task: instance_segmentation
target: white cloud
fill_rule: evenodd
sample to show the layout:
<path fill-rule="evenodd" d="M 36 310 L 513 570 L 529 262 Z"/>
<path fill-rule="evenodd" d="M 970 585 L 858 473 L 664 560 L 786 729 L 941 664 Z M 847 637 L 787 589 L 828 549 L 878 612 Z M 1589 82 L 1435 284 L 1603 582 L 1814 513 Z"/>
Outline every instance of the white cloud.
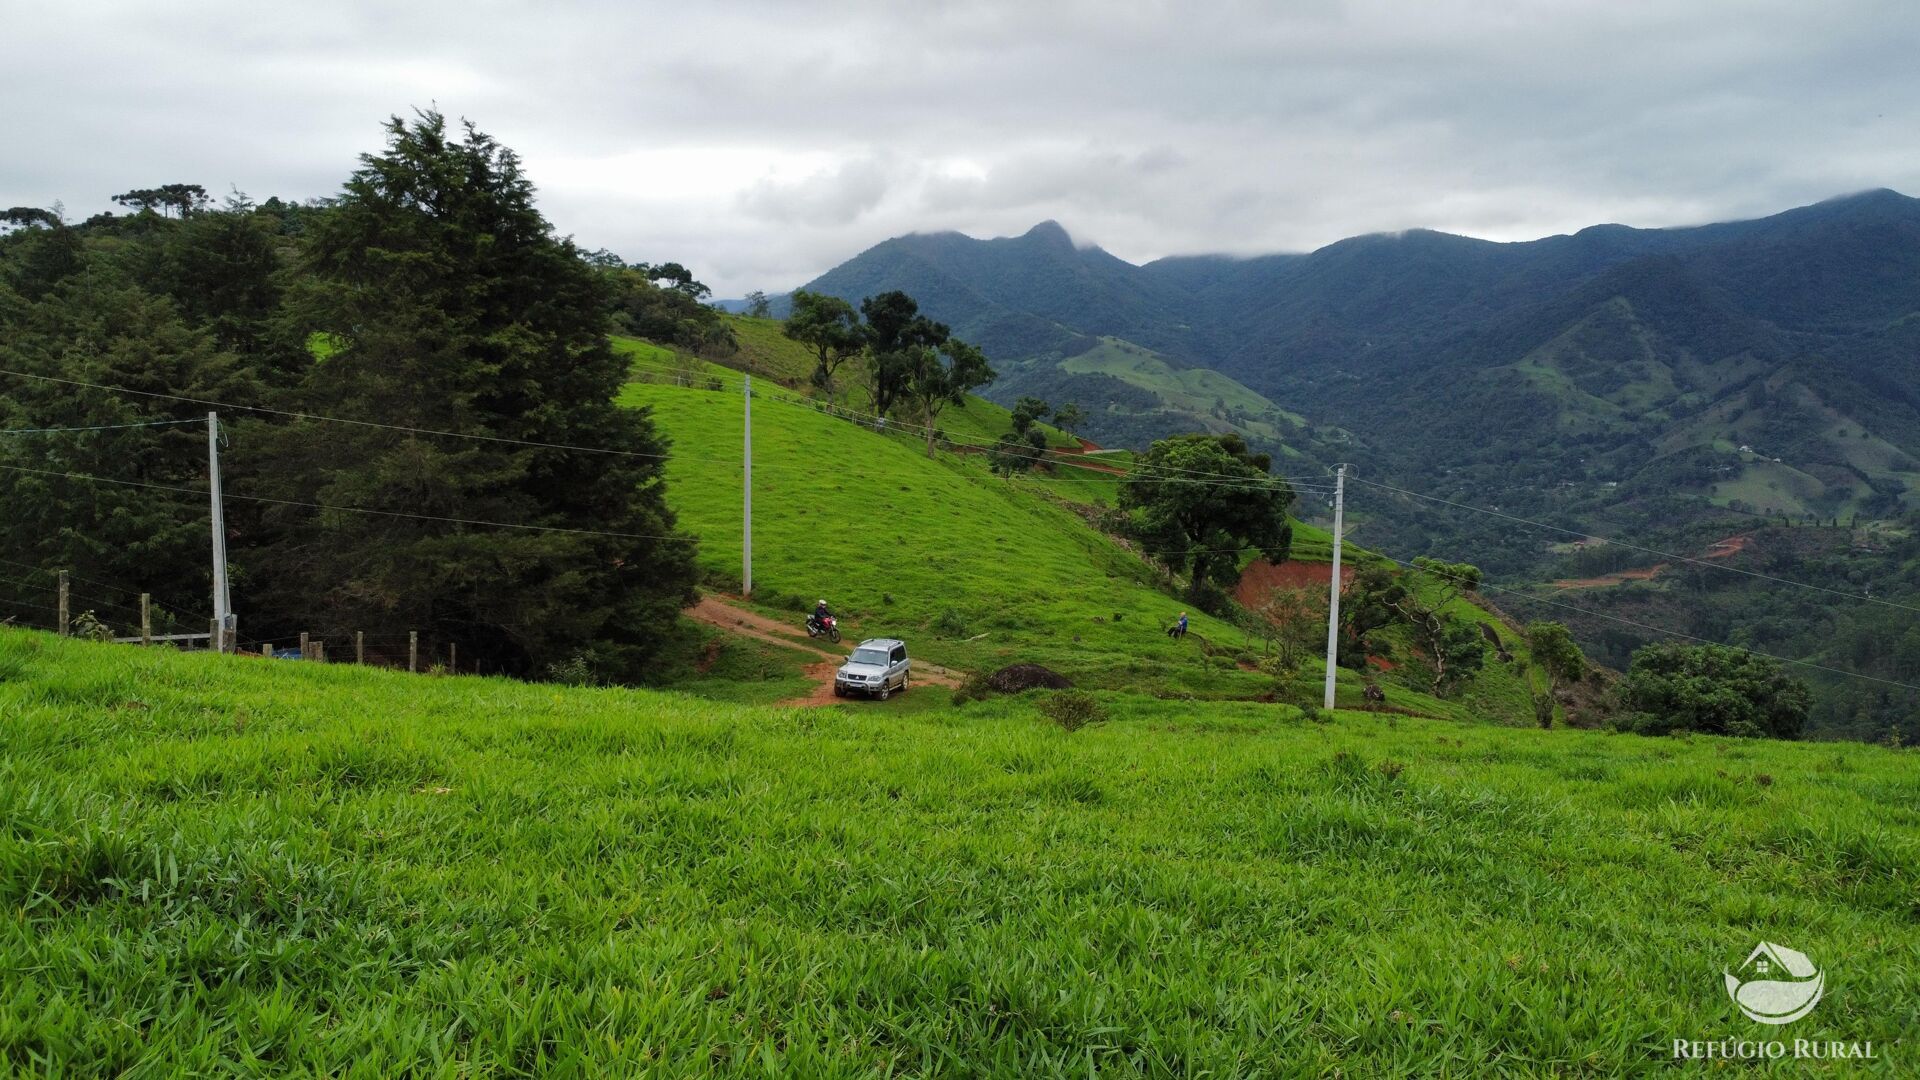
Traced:
<path fill-rule="evenodd" d="M 1739 0 L 1669 4 L 1583 0 L 1511 7 L 1467 0 L 1193 4 L 1060 2 L 842 3 L 343 3 L 303 6 L 230 1 L 176 9 L 129 3 L 34 5 L 9 14 L 10 60 L 0 71 L 0 205 L 64 203 L 85 214 L 128 187 L 179 180 L 296 197 L 329 194 L 379 136 L 384 116 L 431 104 L 470 118 L 522 153 L 560 230 L 636 259 L 685 261 L 724 294 L 791 287 L 891 234 L 951 227 L 983 236 L 1017 233 L 1047 217 L 1129 259 L 1179 252 L 1301 250 L 1356 233 L 1425 226 L 1515 240 L 1612 220 L 1652 226 L 1751 215 L 1875 185 L 1920 191 L 1920 80 L 1913 65 L 1920 25 L 1908 4 L 1877 0 L 1819 5 Z"/>

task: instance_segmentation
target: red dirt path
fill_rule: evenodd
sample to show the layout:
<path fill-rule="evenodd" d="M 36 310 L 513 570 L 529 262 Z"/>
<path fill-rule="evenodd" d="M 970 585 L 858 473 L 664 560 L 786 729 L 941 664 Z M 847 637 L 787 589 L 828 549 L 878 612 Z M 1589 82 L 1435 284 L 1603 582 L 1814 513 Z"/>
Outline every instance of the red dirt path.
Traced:
<path fill-rule="evenodd" d="M 810 664 L 804 672 L 815 685 L 807 695 L 777 703 L 785 707 L 827 706 L 842 702 L 832 694 L 834 674 L 849 648 L 846 644 L 835 645 L 822 639 L 816 641 L 804 637 L 804 632 L 786 623 L 728 603 L 712 595 L 707 595 L 683 612 L 689 617 L 727 632 L 786 647 L 802 649 L 811 648 L 833 652 L 835 656 Z M 954 687 L 964 678 L 964 673 L 916 659 L 911 664 L 911 683 L 917 685 L 929 684 Z"/>

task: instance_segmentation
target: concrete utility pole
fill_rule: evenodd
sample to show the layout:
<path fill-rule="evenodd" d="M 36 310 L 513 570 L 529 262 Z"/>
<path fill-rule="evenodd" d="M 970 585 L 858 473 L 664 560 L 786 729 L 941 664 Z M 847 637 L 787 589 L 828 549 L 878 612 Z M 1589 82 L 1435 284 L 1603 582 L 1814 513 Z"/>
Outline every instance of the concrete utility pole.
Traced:
<path fill-rule="evenodd" d="M 751 374 L 745 376 L 743 391 L 743 417 L 744 437 L 743 450 L 744 470 L 743 493 L 743 598 L 750 598 L 752 587 L 752 495 Z"/>
<path fill-rule="evenodd" d="M 215 639 L 209 643 L 214 651 L 226 652 L 227 636 L 235 630 L 233 617 L 230 609 L 218 445 L 219 433 L 217 413 L 212 411 L 207 414 L 211 517 L 213 613 L 217 627 Z"/>
<path fill-rule="evenodd" d="M 1341 583 L 1341 552 L 1342 542 L 1345 464 L 1340 464 L 1336 471 L 1335 514 L 1332 535 L 1332 559 L 1329 615 L 1324 693 L 1324 708 L 1334 708 Z"/>

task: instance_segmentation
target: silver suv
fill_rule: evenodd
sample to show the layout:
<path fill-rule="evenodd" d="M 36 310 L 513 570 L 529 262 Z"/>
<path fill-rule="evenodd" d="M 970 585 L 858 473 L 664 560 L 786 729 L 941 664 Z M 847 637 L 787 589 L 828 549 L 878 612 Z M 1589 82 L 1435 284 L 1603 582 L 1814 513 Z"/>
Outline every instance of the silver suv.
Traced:
<path fill-rule="evenodd" d="M 885 700 L 895 690 L 905 691 L 911 667 L 905 643 L 897 639 L 880 638 L 862 641 L 835 674 L 834 693 L 841 698 L 858 692 Z"/>

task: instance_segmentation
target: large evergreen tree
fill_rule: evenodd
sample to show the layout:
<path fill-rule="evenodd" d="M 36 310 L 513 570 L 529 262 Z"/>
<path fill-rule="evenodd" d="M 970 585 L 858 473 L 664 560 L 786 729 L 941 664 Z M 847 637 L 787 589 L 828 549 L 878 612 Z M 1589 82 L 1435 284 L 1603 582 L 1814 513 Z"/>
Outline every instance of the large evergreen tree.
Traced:
<path fill-rule="evenodd" d="M 569 240 L 555 237 L 514 154 L 470 125 L 451 133 L 443 117 L 432 112 L 388 123 L 386 150 L 364 157 L 330 212 L 312 222 L 297 304 L 310 330 L 326 335 L 334 351 L 312 365 L 297 393 L 307 412 L 480 437 L 465 438 L 311 421 L 250 430 L 272 468 L 257 478 L 283 499 L 390 513 L 394 516 L 281 506 L 265 515 L 274 538 L 266 608 L 289 614 L 284 626 L 340 635 L 356 628 L 393 639 L 414 628 L 437 654 L 448 642 L 490 668 L 531 675 L 579 655 L 610 679 L 638 679 L 692 593 L 694 552 L 665 504 L 661 470 L 667 446 L 646 413 L 613 405 L 627 367 L 608 347 L 608 287 Z"/>
<path fill-rule="evenodd" d="M 171 300 L 144 290 L 135 269 L 144 254 L 138 246 L 83 244 L 78 231 L 56 223 L 0 241 L 0 368 L 23 374 L 0 376 L 0 427 L 12 432 L 0 440 L 0 500 L 9 510 L 0 520 L 0 549 L 5 551 L 7 612 L 37 626 L 50 623 L 52 569 L 66 568 L 78 575 L 72 611 L 92 610 L 123 633 L 137 629 L 137 595 L 150 591 L 168 613 L 188 618 L 185 630 L 203 630 L 211 605 L 207 499 L 192 492 L 206 488 L 206 436 L 201 424 L 134 426 L 204 418 L 205 409 L 140 393 L 232 400 L 253 396 L 253 382 L 232 355 L 183 318 Z M 93 388 L 88 383 L 127 388 L 135 395 Z"/>

